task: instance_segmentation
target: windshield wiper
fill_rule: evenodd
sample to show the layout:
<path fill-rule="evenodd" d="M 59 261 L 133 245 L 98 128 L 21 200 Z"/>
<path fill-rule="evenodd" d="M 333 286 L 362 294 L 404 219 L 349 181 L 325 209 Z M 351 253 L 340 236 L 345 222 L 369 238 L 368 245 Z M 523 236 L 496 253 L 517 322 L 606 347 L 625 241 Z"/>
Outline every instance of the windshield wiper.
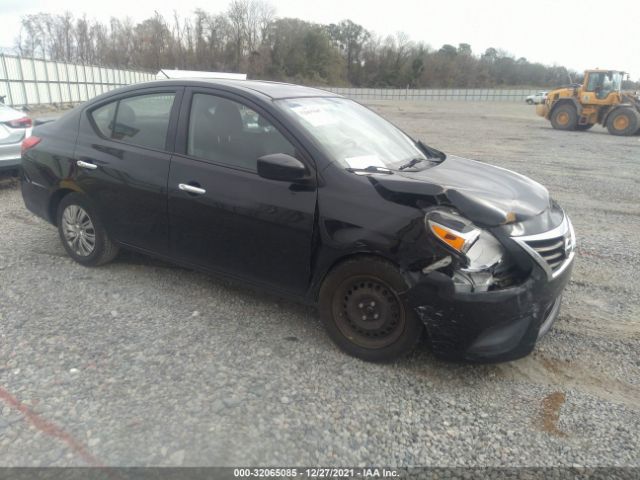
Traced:
<path fill-rule="evenodd" d="M 447 158 L 445 153 L 427 145 L 421 141 L 417 141 L 416 144 L 425 154 L 429 158 L 436 159 L 440 159 L 438 160 L 443 161 Z"/>
<path fill-rule="evenodd" d="M 414 158 L 409 161 L 399 166 L 397 169 L 401 171 L 412 167 L 416 165 L 421 162 L 426 161 L 426 159 L 422 158 Z"/>
<path fill-rule="evenodd" d="M 385 167 L 373 166 L 368 166 L 365 168 L 349 168 L 346 170 L 353 172 L 358 172 L 379 173 L 392 174 L 393 172 L 389 169 Z"/>

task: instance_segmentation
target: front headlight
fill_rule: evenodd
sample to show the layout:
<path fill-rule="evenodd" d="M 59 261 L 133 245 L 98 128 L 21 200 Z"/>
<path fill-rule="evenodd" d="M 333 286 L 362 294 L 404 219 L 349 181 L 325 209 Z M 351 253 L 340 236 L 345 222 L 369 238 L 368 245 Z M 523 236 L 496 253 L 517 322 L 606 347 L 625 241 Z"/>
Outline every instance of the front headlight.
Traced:
<path fill-rule="evenodd" d="M 458 257 L 461 261 L 454 270 L 453 279 L 458 287 L 468 286 L 471 291 L 486 290 L 492 285 L 495 279 L 493 274 L 497 266 L 507 261 L 507 255 L 503 246 L 491 233 L 476 226 L 472 222 L 453 211 L 433 210 L 425 215 L 425 225 L 428 231 Z M 434 270 L 427 267 L 428 272 Z"/>
<path fill-rule="evenodd" d="M 476 241 L 480 235 L 481 231 L 470 222 L 458 215 L 442 211 L 432 211 L 425 216 L 426 223 L 431 232 L 442 242 L 457 252 L 464 255 Z"/>
<path fill-rule="evenodd" d="M 429 231 L 440 241 L 466 261 L 465 268 L 474 271 L 484 270 L 499 262 L 506 252 L 502 246 L 491 233 L 476 226 L 471 221 L 452 211 L 435 210 L 428 213 L 425 218 L 425 223 Z"/>

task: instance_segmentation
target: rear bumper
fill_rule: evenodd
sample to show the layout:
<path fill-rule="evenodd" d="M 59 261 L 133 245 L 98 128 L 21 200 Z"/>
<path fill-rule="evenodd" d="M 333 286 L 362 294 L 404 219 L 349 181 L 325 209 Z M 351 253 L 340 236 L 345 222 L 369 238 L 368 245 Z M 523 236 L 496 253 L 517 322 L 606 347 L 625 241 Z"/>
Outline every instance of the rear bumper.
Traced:
<path fill-rule="evenodd" d="M 48 208 L 50 201 L 50 197 L 48 189 L 44 186 L 32 181 L 26 174 L 24 170 L 21 171 L 21 191 L 24 203 L 28 210 L 51 223 L 55 220 L 50 215 Z"/>
<path fill-rule="evenodd" d="M 21 161 L 21 149 L 23 140 L 31 135 L 32 129 L 30 128 L 23 128 L 13 129 L 0 125 L 0 128 L 4 128 L 2 140 L 0 143 L 0 170 L 13 169 L 20 167 Z"/>
<path fill-rule="evenodd" d="M 12 171 L 19 170 L 21 164 L 19 159 L 16 161 L 4 161 L 0 160 L 0 172 Z"/>
<path fill-rule="evenodd" d="M 15 144 L 0 144 L 0 171 L 2 170 L 15 169 L 19 167 L 21 163 L 21 143 Z"/>
<path fill-rule="evenodd" d="M 569 280 L 573 265 L 573 260 L 559 276 L 550 281 L 544 271 L 536 266 L 527 280 L 520 285 L 500 290 L 474 293 L 457 293 L 450 277 L 436 271 L 425 276 L 411 288 L 408 294 L 409 305 L 413 307 L 426 326 L 432 348 L 435 354 L 446 359 L 479 362 L 497 362 L 513 360 L 527 355 L 532 351 L 538 338 L 545 334 L 551 327 L 558 315 L 562 292 Z"/>

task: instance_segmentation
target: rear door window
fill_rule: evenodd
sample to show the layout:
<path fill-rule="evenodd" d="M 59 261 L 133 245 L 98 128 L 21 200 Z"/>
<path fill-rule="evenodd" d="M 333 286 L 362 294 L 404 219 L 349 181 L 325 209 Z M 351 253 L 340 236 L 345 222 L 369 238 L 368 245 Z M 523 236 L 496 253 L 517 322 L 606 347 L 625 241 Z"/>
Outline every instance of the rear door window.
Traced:
<path fill-rule="evenodd" d="M 98 131 L 105 137 L 131 144 L 161 150 L 165 149 L 167 134 L 171 111 L 175 97 L 175 93 L 155 93 L 129 97 L 107 104 L 92 111 L 91 116 Z"/>
<path fill-rule="evenodd" d="M 170 116 L 175 94 L 169 93 L 141 95 L 124 99 L 119 102 L 112 133 L 112 138 L 131 144 L 158 149 L 164 149 L 165 145 Z"/>

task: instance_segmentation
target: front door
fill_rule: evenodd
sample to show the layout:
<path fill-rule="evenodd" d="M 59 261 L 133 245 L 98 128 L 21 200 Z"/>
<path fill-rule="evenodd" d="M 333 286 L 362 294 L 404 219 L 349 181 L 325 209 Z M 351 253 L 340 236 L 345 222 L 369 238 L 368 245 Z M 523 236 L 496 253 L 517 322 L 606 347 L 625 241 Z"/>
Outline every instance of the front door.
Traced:
<path fill-rule="evenodd" d="M 168 181 L 169 197 L 170 246 L 172 255 L 183 261 L 258 283 L 266 284 L 288 293 L 300 294 L 306 290 L 310 277 L 312 240 L 316 202 L 316 188 L 260 178 L 256 172 L 257 157 L 268 154 L 287 153 L 305 161 L 293 139 L 284 135 L 264 111 L 237 98 L 196 90 L 188 94 L 181 114 L 186 142 L 183 153 L 173 155 Z M 314 171 L 307 158 L 308 169 Z"/>

